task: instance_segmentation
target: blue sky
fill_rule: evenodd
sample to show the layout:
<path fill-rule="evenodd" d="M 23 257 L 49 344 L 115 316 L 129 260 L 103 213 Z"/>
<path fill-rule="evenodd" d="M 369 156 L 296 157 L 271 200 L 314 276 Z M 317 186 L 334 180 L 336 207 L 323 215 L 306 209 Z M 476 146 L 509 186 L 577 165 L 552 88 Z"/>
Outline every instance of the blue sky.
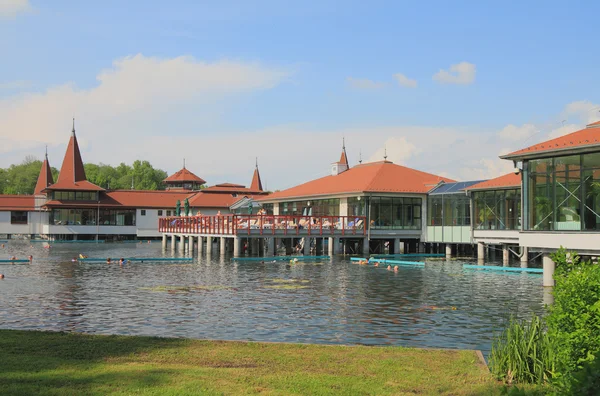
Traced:
<path fill-rule="evenodd" d="M 380 159 L 384 146 L 394 162 L 458 179 L 498 176 L 512 167 L 497 158 L 498 154 L 574 130 L 599 118 L 600 100 L 598 85 L 597 17 L 600 13 L 600 2 L 510 1 L 506 2 L 306 1 L 293 5 L 278 1 L 166 1 L 106 1 L 102 2 L 7 0 L 0 7 L 0 48 L 3 54 L 0 70 L 0 167 L 32 154 L 39 157 L 48 143 L 53 165 L 59 166 L 68 136 L 71 115 L 75 115 L 85 161 L 115 164 L 145 158 L 170 172 L 177 171 L 184 155 L 191 170 L 212 183 L 226 181 L 248 183 L 256 155 L 270 188 L 284 188 L 327 173 L 339 153 L 342 135 L 347 138 L 350 161 Z M 450 67 L 462 64 L 462 75 Z M 405 85 L 399 84 L 396 75 L 403 74 Z M 98 77 L 107 72 L 110 82 Z"/>

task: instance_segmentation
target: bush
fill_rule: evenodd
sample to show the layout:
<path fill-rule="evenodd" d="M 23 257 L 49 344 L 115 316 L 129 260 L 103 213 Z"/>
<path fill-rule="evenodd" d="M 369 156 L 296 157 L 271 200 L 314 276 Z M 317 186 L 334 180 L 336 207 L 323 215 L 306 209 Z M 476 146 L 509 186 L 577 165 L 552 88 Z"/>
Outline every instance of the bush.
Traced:
<path fill-rule="evenodd" d="M 598 356 L 600 359 L 600 266 L 588 261 L 583 261 L 574 253 L 561 249 L 551 256 L 557 266 L 555 274 L 554 304 L 549 307 L 549 314 L 546 318 L 550 338 L 557 344 L 557 372 L 560 377 L 569 377 L 576 372 L 583 369 L 586 363 L 593 362 Z"/>
<path fill-rule="evenodd" d="M 542 320 L 534 314 L 531 321 L 518 321 L 511 317 L 508 326 L 498 338 L 493 342 L 489 360 L 491 372 L 499 379 L 507 383 L 529 383 L 542 384 L 547 382 L 553 377 L 555 360 L 554 349 L 544 327 Z"/>
<path fill-rule="evenodd" d="M 562 377 L 555 385 L 558 394 L 568 396 L 595 396 L 599 394 L 600 390 L 600 358 L 596 358 L 593 362 L 586 362 L 582 368 L 569 377 Z"/>

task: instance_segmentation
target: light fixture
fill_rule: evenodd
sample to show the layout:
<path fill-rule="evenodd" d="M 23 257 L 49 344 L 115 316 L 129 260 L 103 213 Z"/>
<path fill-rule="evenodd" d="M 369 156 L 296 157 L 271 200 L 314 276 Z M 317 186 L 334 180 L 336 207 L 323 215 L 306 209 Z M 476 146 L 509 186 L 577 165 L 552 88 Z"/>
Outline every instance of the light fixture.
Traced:
<path fill-rule="evenodd" d="M 359 202 L 361 200 L 361 196 L 358 196 L 357 199 Z"/>

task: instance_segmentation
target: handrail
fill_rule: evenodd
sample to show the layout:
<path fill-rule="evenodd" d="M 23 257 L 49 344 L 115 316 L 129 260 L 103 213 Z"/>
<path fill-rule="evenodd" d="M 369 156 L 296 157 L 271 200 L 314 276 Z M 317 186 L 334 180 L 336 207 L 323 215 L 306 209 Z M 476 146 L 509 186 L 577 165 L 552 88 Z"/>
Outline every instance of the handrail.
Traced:
<path fill-rule="evenodd" d="M 238 235 L 242 234 L 251 235 L 327 235 L 366 235 L 366 216 L 313 216 L 291 215 L 257 215 L 225 214 L 219 215 L 185 216 L 159 218 L 159 231 L 165 233 L 207 234 L 212 235 Z"/>

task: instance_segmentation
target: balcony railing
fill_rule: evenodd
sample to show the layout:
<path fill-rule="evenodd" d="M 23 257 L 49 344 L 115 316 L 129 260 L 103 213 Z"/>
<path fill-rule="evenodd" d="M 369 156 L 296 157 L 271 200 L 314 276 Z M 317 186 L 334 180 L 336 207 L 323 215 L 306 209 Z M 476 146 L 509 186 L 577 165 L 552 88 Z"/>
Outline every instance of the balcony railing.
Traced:
<path fill-rule="evenodd" d="M 282 215 L 245 215 L 228 214 L 224 215 L 169 217 L 159 219 L 159 232 L 166 233 L 198 234 L 219 235 L 362 235 L 366 235 L 366 218 L 362 216 L 304 216 Z"/>

